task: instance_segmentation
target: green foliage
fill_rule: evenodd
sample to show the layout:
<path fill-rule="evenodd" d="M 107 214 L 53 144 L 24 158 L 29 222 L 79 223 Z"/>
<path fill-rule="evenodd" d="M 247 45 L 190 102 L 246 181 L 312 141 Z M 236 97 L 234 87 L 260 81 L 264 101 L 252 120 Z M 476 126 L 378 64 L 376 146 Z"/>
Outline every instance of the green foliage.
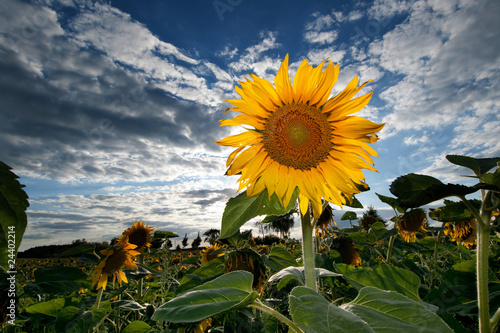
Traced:
<path fill-rule="evenodd" d="M 190 332 L 200 328 L 200 321 L 211 326 L 210 331 L 288 332 L 295 328 L 299 332 L 433 332 L 488 332 L 478 318 L 485 303 L 477 295 L 481 248 L 467 249 L 456 236 L 451 237 L 448 228 L 428 226 L 413 242 L 407 243 L 394 228 L 390 230 L 373 208 L 363 214 L 370 217 L 367 227 L 333 228 L 332 233 L 316 239 L 313 271 L 303 268 L 305 242 L 277 237 L 253 238 L 250 230 L 240 232 L 239 228 L 255 216 L 266 215 L 265 222 L 294 214 L 296 195 L 288 207 L 282 207 L 277 198 L 264 193 L 248 198 L 245 192 L 229 200 L 223 215 L 222 239 L 216 240 L 217 228 L 205 235 L 222 247 L 215 251 L 183 250 L 171 251 L 164 248 L 145 253 L 137 263 L 138 271 L 125 270 L 128 282 L 119 287 L 97 292 L 90 287 L 89 275 L 99 261 L 93 246 L 79 243 L 61 253 L 52 267 L 43 267 L 40 261 L 23 269 L 24 278 L 17 281 L 17 285 L 26 285 L 19 298 L 19 318 L 16 332 L 39 332 L 42 326 L 49 332 Z M 486 304 L 490 306 L 488 320 L 500 305 L 500 232 L 497 218 L 491 222 L 491 213 L 498 210 L 498 169 L 489 173 L 495 159 L 476 159 L 451 156 L 452 162 L 471 168 L 481 183 L 474 186 L 445 184 L 433 177 L 411 174 L 397 178 L 391 186 L 392 197 L 378 195 L 381 201 L 391 206 L 396 216 L 390 219 L 397 223 L 408 210 L 450 196 L 458 196 L 462 202 L 444 200 L 443 206 L 430 211 L 429 216 L 440 222 L 457 222 L 474 218 L 481 220 L 476 230 L 467 230 L 466 237 L 476 232 L 487 239 L 486 253 Z M 480 189 L 484 200 L 467 200 L 463 197 Z M 156 238 L 160 240 L 179 236 L 168 232 L 159 232 Z M 318 291 L 306 287 L 316 275 Z M 341 219 L 356 219 L 355 212 L 347 212 Z M 79 261 L 63 257 L 80 254 Z M 250 271 L 225 272 L 238 268 Z"/>
<path fill-rule="evenodd" d="M 415 301 L 394 291 L 386 291 L 373 287 L 366 287 L 361 289 L 356 299 L 349 303 L 340 307 L 354 314 L 360 318 L 372 328 L 374 332 L 385 332 L 397 330 L 402 330 L 410 332 L 453 332 L 439 316 L 434 312 L 435 308 L 427 304 Z"/>
<path fill-rule="evenodd" d="M 390 189 L 391 193 L 396 196 L 398 205 L 405 208 L 416 208 L 450 196 L 458 196 L 463 197 L 469 194 L 476 192 L 478 188 L 455 184 L 445 184 L 433 177 L 425 175 L 411 174 L 399 177 L 391 184 Z"/>
<path fill-rule="evenodd" d="M 11 168 L 4 163 L 0 161 L 0 252 L 0 265 L 5 271 L 16 270 L 14 265 L 18 249 L 25 231 L 27 224 L 26 210 L 29 206 L 27 194 L 23 190 L 24 186 L 17 181 L 18 176 L 11 172 Z"/>
<path fill-rule="evenodd" d="M 348 212 L 345 212 L 343 216 L 342 215 L 341 220 L 356 220 L 357 218 L 357 217 L 356 213 L 351 211 L 346 211 Z"/>
<path fill-rule="evenodd" d="M 250 272 L 237 271 L 228 273 L 198 287 L 194 288 L 159 307 L 155 312 L 152 319 L 158 321 L 166 321 L 174 323 L 191 322 L 197 322 L 223 312 L 236 309 L 241 308 L 253 302 L 258 296 L 257 292 L 252 291 L 252 286 L 253 276 Z"/>
<path fill-rule="evenodd" d="M 298 189 L 296 189 L 287 207 L 284 207 L 280 202 L 277 196 L 274 193 L 270 198 L 266 189 L 258 195 L 249 197 L 246 192 L 243 192 L 234 198 L 230 199 L 227 203 L 222 217 L 221 232 L 220 238 L 226 238 L 236 233 L 238 229 L 251 219 L 257 216 L 264 215 L 283 215 L 294 209 L 298 194 Z"/>
<path fill-rule="evenodd" d="M 343 264 L 335 264 L 335 268 L 338 273 L 342 274 L 344 278 L 348 280 L 353 286 L 359 290 L 368 286 L 376 287 L 383 290 L 395 291 L 410 298 L 415 301 L 421 301 L 418 292 L 420 284 L 420 278 L 415 274 L 410 271 L 401 268 L 388 265 L 379 265 L 372 267 L 363 267 L 355 268 L 349 265 Z"/>
<path fill-rule="evenodd" d="M 55 266 L 53 267 L 42 267 L 36 270 L 34 274 L 35 278 L 35 283 L 26 285 L 24 289 L 27 293 L 35 295 L 36 294 L 61 294 L 76 291 L 83 287 L 87 288 L 91 286 L 87 278 L 89 277 L 79 269 L 73 267 Z"/>
<path fill-rule="evenodd" d="M 295 323 L 306 333 L 349 332 L 375 332 L 363 320 L 354 314 L 328 302 L 325 298 L 310 288 L 302 287 L 295 287 L 290 294 L 290 313 Z"/>
<path fill-rule="evenodd" d="M 454 164 L 469 168 L 473 171 L 475 175 L 480 176 L 484 174 L 490 170 L 497 165 L 500 160 L 500 157 L 492 158 L 474 158 L 466 156 L 456 155 L 446 155 L 447 160 Z"/>

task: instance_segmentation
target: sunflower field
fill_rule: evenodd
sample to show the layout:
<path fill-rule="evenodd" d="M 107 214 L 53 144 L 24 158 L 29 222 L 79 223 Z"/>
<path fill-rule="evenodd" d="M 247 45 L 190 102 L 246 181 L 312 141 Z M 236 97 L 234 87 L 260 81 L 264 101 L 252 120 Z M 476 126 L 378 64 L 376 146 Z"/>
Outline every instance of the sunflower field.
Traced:
<path fill-rule="evenodd" d="M 476 158 L 454 155 L 445 157 L 451 164 L 462 167 L 475 185 L 447 184 L 429 175 L 409 174 L 396 178 L 390 186 L 391 197 L 377 194 L 380 201 L 394 209 L 392 221 L 383 221 L 371 207 L 361 217 L 349 210 L 339 220 L 350 220 L 351 228 L 339 229 L 334 220 L 336 208 L 364 208 L 354 195 L 369 190 L 361 169 L 375 170 L 372 157 L 378 154 L 368 145 L 378 140 L 377 132 L 384 126 L 353 115 L 367 105 L 372 93 L 353 98 L 362 87 L 356 78 L 338 95 L 329 97 L 340 70 L 328 60 L 314 68 L 305 60 L 299 67 L 292 82 L 288 76 L 288 55 L 281 65 L 273 84 L 254 75 L 235 89 L 242 98 L 229 100 L 238 116 L 220 121 L 222 126 L 243 126 L 244 132 L 219 140 L 218 144 L 235 148 L 227 159 L 227 175 L 238 175 L 239 194 L 228 201 L 221 218 L 220 235 L 206 249 L 170 250 L 168 239 L 179 235 L 136 221 L 106 249 L 97 252 L 93 245 L 83 244 L 60 254 L 58 258 L 43 260 L 15 258 L 27 223 L 28 197 L 8 166 L 0 163 L 0 245 L 2 329 L 6 332 L 384 332 L 499 332 L 500 310 L 500 158 Z M 300 221 L 301 240 L 285 237 L 271 241 L 252 236 L 251 231 L 242 231 L 245 224 L 260 216 L 264 225 L 283 219 Z M 427 208 L 434 202 L 441 202 L 437 208 Z"/>

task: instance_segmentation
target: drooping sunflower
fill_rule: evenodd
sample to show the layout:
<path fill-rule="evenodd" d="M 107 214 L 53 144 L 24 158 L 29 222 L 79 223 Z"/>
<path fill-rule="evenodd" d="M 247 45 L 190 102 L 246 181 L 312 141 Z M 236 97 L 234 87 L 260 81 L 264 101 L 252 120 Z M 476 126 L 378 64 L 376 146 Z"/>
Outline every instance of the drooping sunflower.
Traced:
<path fill-rule="evenodd" d="M 329 96 L 338 76 L 339 66 L 333 66 L 330 60 L 323 71 L 326 60 L 316 67 L 309 65 L 307 59 L 302 62 L 297 71 L 292 84 L 289 79 L 287 54 L 274 80 L 274 87 L 270 82 L 255 75 L 235 88 L 241 99 L 232 99 L 226 100 L 235 107 L 228 110 L 242 113 L 231 119 L 221 120 L 220 126 L 251 126 L 245 132 L 222 139 L 217 144 L 238 148 L 229 155 L 227 162 L 227 175 L 235 175 L 241 173 L 239 180 L 239 190 L 247 188 L 247 196 L 253 196 L 267 189 L 269 196 L 275 193 L 284 206 L 288 206 L 296 187 L 298 187 L 301 213 L 305 214 L 311 200 L 314 217 L 318 217 L 322 211 L 322 198 L 337 205 L 342 205 L 362 188 L 366 186 L 362 169 L 375 170 L 371 156 L 378 155 L 368 144 L 379 140 L 375 132 L 380 131 L 385 124 L 377 124 L 363 118 L 350 115 L 361 110 L 370 100 L 372 92 L 352 99 L 368 82 L 358 87 L 358 77 L 354 78 L 341 93 L 331 98 Z"/>
<path fill-rule="evenodd" d="M 473 217 L 472 219 L 459 222 L 455 223 L 450 222 L 446 223 L 445 228 L 445 234 L 450 236 L 451 240 L 458 244 L 462 243 L 468 249 L 473 249 L 476 244 L 477 222 Z"/>
<path fill-rule="evenodd" d="M 241 270 L 247 271 L 253 274 L 253 281 L 252 286 L 256 291 L 262 292 L 264 284 L 265 278 L 265 266 L 260 256 L 252 250 L 248 249 L 244 249 L 242 250 L 237 250 L 230 253 L 227 260 L 225 265 L 225 269 L 226 273 L 234 271 Z"/>
<path fill-rule="evenodd" d="M 204 249 L 201 252 L 201 260 L 202 264 L 205 264 L 212 260 L 225 255 L 224 254 L 224 253 L 217 251 L 221 248 L 220 247 L 216 242 L 215 244 L 208 246 Z"/>
<path fill-rule="evenodd" d="M 398 229 L 399 233 L 406 242 L 416 242 L 416 232 L 427 232 L 426 228 L 426 219 L 427 219 L 425 211 L 419 208 L 417 208 L 405 213 L 401 218 L 398 224 Z"/>
<path fill-rule="evenodd" d="M 122 242 L 118 242 L 115 246 L 109 249 L 103 250 L 99 253 L 106 255 L 99 263 L 93 271 L 92 274 L 92 287 L 97 283 L 97 289 L 101 288 L 105 289 L 108 281 L 108 277 L 112 276 L 113 278 L 112 283 L 114 289 L 115 280 L 118 280 L 119 285 L 121 286 L 122 282 L 128 283 L 127 278 L 121 267 L 138 270 L 138 266 L 134 263 L 135 256 L 141 254 L 137 251 L 135 251 L 136 245 L 129 243 L 127 238 L 124 238 Z"/>
<path fill-rule="evenodd" d="M 150 247 L 151 245 L 150 240 L 151 242 L 151 233 L 154 229 L 153 227 L 149 227 L 149 224 L 143 225 L 145 224 L 141 221 L 133 223 L 132 227 L 125 230 L 122 235 L 118 240 L 119 243 L 126 237 L 128 237 L 129 243 L 136 245 L 137 247 L 135 250 L 141 253 L 143 253 L 146 247 Z"/>
<path fill-rule="evenodd" d="M 332 209 L 330 206 L 326 206 L 325 208 L 319 217 L 316 222 L 315 228 L 316 236 L 321 238 L 325 237 L 326 234 L 330 235 L 332 234 L 328 229 L 329 226 L 333 227 L 336 223 L 333 219 L 333 214 Z"/>
<path fill-rule="evenodd" d="M 338 241 L 337 250 L 340 254 L 342 258 L 342 262 L 350 265 L 355 267 L 361 265 L 362 260 L 359 253 L 356 249 L 354 242 L 350 240 L 343 238 L 342 238 Z"/>

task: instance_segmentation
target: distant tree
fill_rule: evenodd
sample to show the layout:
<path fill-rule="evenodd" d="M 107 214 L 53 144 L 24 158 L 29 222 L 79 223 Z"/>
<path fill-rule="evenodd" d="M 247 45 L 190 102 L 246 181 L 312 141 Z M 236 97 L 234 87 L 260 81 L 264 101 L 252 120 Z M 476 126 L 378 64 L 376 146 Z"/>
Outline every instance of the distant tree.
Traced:
<path fill-rule="evenodd" d="M 371 225 L 372 225 L 377 222 L 381 222 L 385 224 L 385 222 L 382 217 L 378 214 L 377 210 L 372 206 L 369 206 L 366 212 L 363 213 L 362 217 L 359 221 L 361 227 L 367 230 L 370 229 Z"/>
<path fill-rule="evenodd" d="M 198 231 L 198 236 L 193 240 L 192 244 L 192 248 L 194 249 L 198 249 L 202 241 L 202 240 L 200 236 L 199 232 Z"/>
<path fill-rule="evenodd" d="M 167 239 L 166 246 L 169 250 L 173 245 L 171 240 L 169 239 Z"/>
<path fill-rule="evenodd" d="M 176 251 L 181 251 L 181 249 L 180 244 L 177 244 L 176 249 Z"/>
<path fill-rule="evenodd" d="M 293 210 L 292 212 L 284 215 L 278 216 L 274 216 L 266 219 L 261 223 L 265 224 L 264 228 L 268 230 L 272 230 L 277 233 L 279 237 L 283 238 L 290 235 L 290 231 L 293 227 L 295 222 L 293 215 Z"/>
<path fill-rule="evenodd" d="M 205 236 L 204 241 L 209 243 L 210 245 L 214 245 L 217 241 L 220 234 L 220 230 L 218 229 L 209 229 L 202 235 Z"/>
<path fill-rule="evenodd" d="M 184 238 L 182 240 L 182 247 L 185 248 L 188 244 L 188 240 L 187 233 L 186 233 Z"/>
<path fill-rule="evenodd" d="M 352 220 L 356 220 L 357 218 L 357 216 L 355 212 L 351 211 L 347 211 L 341 218 L 341 220 L 349 220 L 350 224 L 351 228 L 352 226 Z"/>

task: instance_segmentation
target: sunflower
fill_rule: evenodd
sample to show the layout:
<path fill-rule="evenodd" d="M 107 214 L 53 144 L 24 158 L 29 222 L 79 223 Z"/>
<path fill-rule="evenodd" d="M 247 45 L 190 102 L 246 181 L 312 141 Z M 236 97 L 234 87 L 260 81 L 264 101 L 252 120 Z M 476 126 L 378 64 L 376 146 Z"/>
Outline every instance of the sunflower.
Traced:
<path fill-rule="evenodd" d="M 355 267 L 361 265 L 362 260 L 360 256 L 355 247 L 355 244 L 351 241 L 347 239 L 343 238 L 341 238 L 338 245 L 337 250 L 340 254 L 342 259 L 342 262 L 350 265 Z"/>
<path fill-rule="evenodd" d="M 128 283 L 126 276 L 121 269 L 124 267 L 137 270 L 138 268 L 134 262 L 135 256 L 141 254 L 137 251 L 135 251 L 136 245 L 129 243 L 127 238 L 124 238 L 122 242 L 118 242 L 115 246 L 109 249 L 103 250 L 99 252 L 105 256 L 99 263 L 93 271 L 92 286 L 94 286 L 97 282 L 97 289 L 101 288 L 105 289 L 108 281 L 108 276 L 113 276 L 113 288 L 116 279 L 121 287 L 122 281 Z"/>
<path fill-rule="evenodd" d="M 317 220 L 316 225 L 315 224 L 316 237 L 318 237 L 322 238 L 327 234 L 331 235 L 332 233 L 328 230 L 328 226 L 334 227 L 332 226 L 337 225 L 333 219 L 333 214 L 332 209 L 330 206 L 326 206 L 325 208 Z"/>
<path fill-rule="evenodd" d="M 426 214 L 423 209 L 417 208 L 405 213 L 401 218 L 398 224 L 398 229 L 399 233 L 403 238 L 407 242 L 416 242 L 416 232 L 428 232 L 425 228 L 426 224 Z"/>
<path fill-rule="evenodd" d="M 462 243 L 468 249 L 473 249 L 476 244 L 477 222 L 474 218 L 469 220 L 465 220 L 457 223 L 446 223 L 445 228 L 445 234 L 450 236 L 451 240 L 456 242 L 458 244 Z"/>
<path fill-rule="evenodd" d="M 202 264 L 205 264 L 212 260 L 225 255 L 224 254 L 220 252 L 214 253 L 220 249 L 220 247 L 216 242 L 215 244 L 208 246 L 204 249 L 201 252 L 201 260 Z"/>
<path fill-rule="evenodd" d="M 322 198 L 340 206 L 366 186 L 361 169 L 375 170 L 371 156 L 378 155 L 368 144 L 379 140 L 375 133 L 383 128 L 384 124 L 380 125 L 363 118 L 349 115 L 359 111 L 370 101 L 371 93 L 352 99 L 368 82 L 358 87 L 358 77 L 354 78 L 341 93 L 329 99 L 330 93 L 338 77 L 339 65 L 333 66 L 330 60 L 323 71 L 326 60 L 314 69 L 305 59 L 299 67 L 292 84 L 288 74 L 288 54 L 282 63 L 274 81 L 274 86 L 268 81 L 252 74 L 248 79 L 235 88 L 241 99 L 226 100 L 235 107 L 228 110 L 242 113 L 231 119 L 221 120 L 220 126 L 251 126 L 245 132 L 222 139 L 217 144 L 238 148 L 229 155 L 227 162 L 227 175 L 241 174 L 239 181 L 239 190 L 247 188 L 247 196 L 253 196 L 267 189 L 269 196 L 276 194 L 283 205 L 288 206 L 296 187 L 298 187 L 301 213 L 305 214 L 311 200 L 314 217 L 318 217 L 322 211 Z"/>
<path fill-rule="evenodd" d="M 149 224 L 144 225 L 142 221 L 138 222 L 135 222 L 132 226 L 124 231 L 122 235 L 118 240 L 118 242 L 122 241 L 126 237 L 128 237 L 130 243 L 136 245 L 137 247 L 135 250 L 141 253 L 146 249 L 144 248 L 152 246 L 150 245 L 151 238 L 151 233 L 154 229 L 153 227 L 149 227 Z"/>
<path fill-rule="evenodd" d="M 234 271 L 241 270 L 247 271 L 253 274 L 253 280 L 252 287 L 258 291 L 262 292 L 264 286 L 265 276 L 265 267 L 260 256 L 252 250 L 236 250 L 230 254 L 228 259 L 225 265 L 225 269 L 226 273 Z"/>

